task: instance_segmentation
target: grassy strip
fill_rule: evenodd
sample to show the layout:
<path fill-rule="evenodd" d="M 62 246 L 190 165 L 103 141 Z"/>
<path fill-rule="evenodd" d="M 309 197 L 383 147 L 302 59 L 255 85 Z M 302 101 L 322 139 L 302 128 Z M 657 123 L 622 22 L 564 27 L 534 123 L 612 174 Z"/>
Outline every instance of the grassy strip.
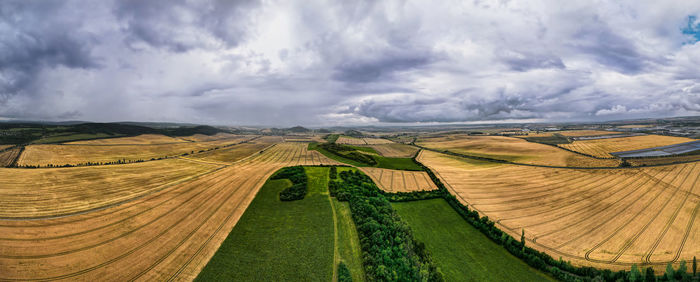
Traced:
<path fill-rule="evenodd" d="M 489 239 L 459 216 L 442 198 L 429 200 L 398 203 L 392 203 L 393 207 L 412 229 L 417 240 L 425 243 L 428 250 L 430 250 L 442 273 L 446 281 L 462 281 L 466 280 L 483 281 L 553 281 L 554 279 L 531 267 Z"/>
<path fill-rule="evenodd" d="M 324 138 L 327 142 L 331 143 L 335 143 L 340 136 L 339 134 L 329 134 L 324 137 Z"/>
<path fill-rule="evenodd" d="M 336 211 L 338 231 L 338 246 L 341 263 L 344 263 L 348 269 L 353 281 L 365 281 L 365 274 L 362 265 L 362 252 L 356 227 L 352 218 L 350 208 L 348 202 L 341 202 L 334 198 L 332 198 L 333 204 Z"/>
<path fill-rule="evenodd" d="M 307 167 L 309 181 L 308 194 L 303 200 L 282 203 L 278 198 L 278 193 L 292 184 L 289 180 L 268 180 L 219 249 L 199 275 L 196 280 L 201 281 L 331 281 L 333 270 L 334 232 L 332 210 L 326 194 L 326 187 L 323 178 L 327 179 L 328 167 Z"/>

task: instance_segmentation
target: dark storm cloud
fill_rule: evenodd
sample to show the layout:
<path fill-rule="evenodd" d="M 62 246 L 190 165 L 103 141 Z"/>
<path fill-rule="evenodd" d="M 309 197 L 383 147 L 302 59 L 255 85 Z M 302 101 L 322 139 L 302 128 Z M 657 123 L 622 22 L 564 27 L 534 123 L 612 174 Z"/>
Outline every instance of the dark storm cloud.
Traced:
<path fill-rule="evenodd" d="M 654 1 L 563 2 L 550 0 L 469 2 L 463 1 L 258 1 L 189 0 L 117 1 L 0 1 L 0 118 L 181 121 L 223 124 L 314 125 L 385 122 L 443 122 L 521 120 L 593 120 L 699 114 L 700 108 L 700 47 L 697 36 L 700 1 L 678 1 L 671 4 Z"/>
<path fill-rule="evenodd" d="M 230 1 L 224 0 L 198 1 L 172 0 L 152 0 L 146 1 L 134 0 L 116 1 L 115 13 L 119 19 L 125 21 L 126 25 L 124 30 L 127 34 L 127 40 L 134 41 L 143 41 L 155 47 L 163 47 L 178 52 L 182 52 L 195 48 L 213 48 L 218 44 L 223 44 L 231 47 L 241 42 L 246 33 L 249 22 L 249 11 L 258 4 L 257 1 L 241 0 Z"/>
<path fill-rule="evenodd" d="M 27 91 L 32 87 L 39 72 L 46 68 L 55 68 L 61 66 L 72 68 L 95 68 L 100 64 L 90 53 L 90 47 L 94 41 L 91 36 L 76 29 L 76 22 L 68 18 L 61 18 L 60 13 L 65 11 L 61 3 L 56 1 L 1 1 L 0 6 L 0 102 L 4 102 L 12 96 L 25 91 L 27 95 L 38 94 Z"/>

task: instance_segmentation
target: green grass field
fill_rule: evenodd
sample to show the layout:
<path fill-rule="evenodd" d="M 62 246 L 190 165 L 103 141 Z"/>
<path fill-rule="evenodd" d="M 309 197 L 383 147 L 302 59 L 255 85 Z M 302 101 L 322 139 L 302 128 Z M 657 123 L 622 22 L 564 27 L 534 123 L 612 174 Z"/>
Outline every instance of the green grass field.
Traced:
<path fill-rule="evenodd" d="M 433 256 L 443 274 L 446 281 L 555 281 L 554 279 L 530 267 L 524 262 L 511 254 L 501 246 L 495 243 L 469 224 L 462 218 L 442 199 L 433 199 L 409 202 L 391 203 L 394 208 L 413 230 L 415 238 L 424 243 Z"/>
<path fill-rule="evenodd" d="M 195 280 L 202 281 L 331 281 L 334 267 L 334 227 L 333 212 L 327 191 L 328 167 L 306 167 L 309 182 L 308 193 L 304 199 L 290 202 L 280 202 L 278 193 L 292 184 L 287 180 L 270 180 L 261 189 L 249 207 L 213 257 Z"/>

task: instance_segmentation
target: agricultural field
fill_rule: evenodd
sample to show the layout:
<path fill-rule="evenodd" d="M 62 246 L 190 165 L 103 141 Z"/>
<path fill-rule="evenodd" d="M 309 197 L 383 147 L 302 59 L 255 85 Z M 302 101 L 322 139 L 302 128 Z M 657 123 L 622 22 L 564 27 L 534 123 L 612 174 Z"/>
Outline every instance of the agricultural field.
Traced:
<path fill-rule="evenodd" d="M 0 145 L 0 151 L 4 150 L 11 147 L 16 146 L 14 145 Z"/>
<path fill-rule="evenodd" d="M 621 132 L 602 130 L 564 130 L 560 131 L 550 131 L 530 132 L 525 136 L 517 136 L 522 138 L 525 137 L 549 137 L 557 134 L 568 137 L 594 136 L 600 136 L 616 134 L 620 134 Z"/>
<path fill-rule="evenodd" d="M 395 143 L 387 144 L 371 145 L 370 147 L 374 149 L 376 152 L 385 157 L 390 157 L 409 158 L 413 157 L 418 150 L 418 148 L 413 146 L 403 144 Z"/>
<path fill-rule="evenodd" d="M 108 142 L 108 144 L 58 144 L 32 145 L 26 146 L 25 150 L 18 161 L 19 166 L 31 165 L 43 166 L 52 165 L 58 166 L 67 164 L 74 165 L 88 163 L 110 163 L 108 162 L 147 160 L 168 157 L 178 156 L 185 153 L 192 153 L 238 143 L 251 138 L 247 136 L 239 138 L 210 141 L 194 142 L 188 142 L 184 141 L 171 143 L 135 144 L 124 143 L 134 141 L 133 137 L 127 137 L 122 140 L 118 138 L 98 140 L 92 140 L 98 142 Z M 162 140 L 162 136 L 152 135 L 153 139 Z"/>
<path fill-rule="evenodd" d="M 362 138 L 358 138 L 346 136 L 339 136 L 335 142 L 335 143 L 339 144 L 354 145 L 366 145 L 366 143 Z"/>
<path fill-rule="evenodd" d="M 471 136 L 464 134 L 452 134 L 448 135 L 427 136 L 419 138 L 416 144 L 428 148 L 440 150 L 447 150 L 456 153 L 479 157 L 483 157 L 514 162 L 539 165 L 584 167 L 592 167 L 619 166 L 619 160 L 607 159 L 597 159 L 570 152 L 548 145 L 531 142 L 518 138 L 499 136 Z"/>
<path fill-rule="evenodd" d="M 475 281 L 554 281 L 556 280 L 532 268 L 499 245 L 494 242 L 468 223 L 447 204 L 444 199 L 434 199 L 418 201 L 391 203 L 402 219 L 409 224 L 417 239 L 426 244 L 427 249 L 431 251 L 443 274 L 446 281 L 461 281 L 467 279 Z"/>
<path fill-rule="evenodd" d="M 372 145 L 385 144 L 389 144 L 394 143 L 391 141 L 386 139 L 378 138 L 360 138 L 345 136 L 339 136 L 335 143 L 339 144 L 354 145 Z"/>
<path fill-rule="evenodd" d="M 164 144 L 183 143 L 189 141 L 178 138 L 171 137 L 159 134 L 144 134 L 136 136 L 130 137 L 109 138 L 90 140 L 68 142 L 64 144 L 87 145 L 143 145 Z"/>
<path fill-rule="evenodd" d="M 615 157 L 609 153 L 615 152 L 637 150 L 642 149 L 676 144 L 688 142 L 696 140 L 688 138 L 670 136 L 654 135 L 644 135 L 640 136 L 587 140 L 580 140 L 574 141 L 570 144 L 559 144 L 560 147 L 585 154 L 601 158 L 612 158 Z"/>
<path fill-rule="evenodd" d="M 391 141 L 386 139 L 378 138 L 362 138 L 363 141 L 364 139 L 365 144 L 370 145 L 389 144 L 394 143 Z"/>
<path fill-rule="evenodd" d="M 0 280 L 19 280 L 26 279 L 49 280 L 67 279 L 78 280 L 102 280 L 107 277 L 112 280 L 192 280 L 208 262 L 246 209 L 268 177 L 275 171 L 284 166 L 300 165 L 337 164 L 319 153 L 307 150 L 306 144 L 282 143 L 233 165 L 221 166 L 187 160 L 168 160 L 113 166 L 46 169 L 0 169 L 0 173 L 10 175 L 0 178 L 4 183 L 0 187 L 2 215 L 14 217 L 49 216 L 37 219 L 0 220 Z M 159 189 L 152 186 L 134 187 L 130 179 L 146 174 L 155 179 L 163 173 L 149 173 L 163 165 L 179 167 L 182 162 L 201 169 L 197 177 Z M 114 178 L 105 184 L 98 181 L 122 167 L 135 170 L 125 178 Z M 67 183 L 82 183 L 78 187 L 66 184 L 63 189 L 53 189 L 55 179 Z M 124 196 L 119 190 L 130 190 L 143 189 L 141 194 Z M 106 174 L 95 176 L 94 169 L 107 168 Z"/>
<path fill-rule="evenodd" d="M 425 171 L 413 171 L 393 170 L 389 169 L 364 167 L 359 169 L 372 178 L 372 179 L 379 188 L 386 192 L 394 193 L 399 192 L 428 191 L 438 189 L 429 177 Z"/>
<path fill-rule="evenodd" d="M 497 226 L 518 239 L 523 229 L 529 245 L 556 258 L 561 257 L 577 265 L 614 269 L 629 269 L 631 265 L 653 266 L 660 272 L 669 261 L 677 265 L 682 260 L 689 261 L 700 252 L 700 168 L 697 162 L 684 164 L 642 168 L 610 169 L 568 169 L 491 163 L 447 156 L 443 154 L 429 151 L 422 151 L 417 159 L 431 169 L 461 202 L 496 222 Z"/>
<path fill-rule="evenodd" d="M 4 151 L 0 151 L 0 167 L 6 167 L 11 165 L 20 154 L 22 150 L 20 149 L 22 148 L 15 148 L 13 149 L 5 149 Z"/>
<path fill-rule="evenodd" d="M 195 280 L 205 281 L 331 281 L 334 270 L 334 225 L 333 210 L 329 199 L 327 187 L 328 179 L 328 167 L 311 167 L 306 169 L 309 180 L 307 196 L 302 200 L 286 202 L 279 201 L 279 192 L 292 185 L 288 179 L 269 180 L 262 188 L 219 249 Z"/>

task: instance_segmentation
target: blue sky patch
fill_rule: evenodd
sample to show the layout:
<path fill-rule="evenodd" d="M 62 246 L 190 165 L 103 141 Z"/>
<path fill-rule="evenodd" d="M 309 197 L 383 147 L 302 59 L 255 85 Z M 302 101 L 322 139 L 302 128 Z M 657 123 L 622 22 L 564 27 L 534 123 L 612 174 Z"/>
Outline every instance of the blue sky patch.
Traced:
<path fill-rule="evenodd" d="M 694 38 L 689 42 L 684 43 L 686 44 L 693 44 L 696 42 L 700 41 L 700 20 L 699 22 L 696 16 L 688 16 L 688 19 L 687 26 L 682 29 L 683 34 L 692 36 Z"/>

